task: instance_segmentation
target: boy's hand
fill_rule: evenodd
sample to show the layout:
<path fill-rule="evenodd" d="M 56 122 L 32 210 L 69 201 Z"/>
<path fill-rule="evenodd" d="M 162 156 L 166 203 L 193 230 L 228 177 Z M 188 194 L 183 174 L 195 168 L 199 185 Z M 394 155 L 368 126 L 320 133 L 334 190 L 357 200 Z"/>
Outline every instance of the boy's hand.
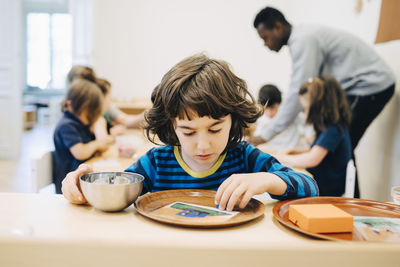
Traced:
<path fill-rule="evenodd" d="M 233 174 L 220 185 L 216 194 L 215 201 L 219 206 L 219 208 L 223 210 L 232 211 L 235 206 L 239 204 L 239 208 L 245 208 L 252 196 L 263 193 L 268 191 L 268 179 L 266 179 L 265 175 L 261 173 L 250 173 L 246 174 Z"/>
<path fill-rule="evenodd" d="M 67 175 L 62 182 L 62 187 L 61 189 L 64 196 L 67 199 L 72 203 L 77 204 L 82 204 L 87 203 L 87 201 L 83 195 L 81 191 L 79 181 L 79 177 L 84 174 L 89 173 L 93 171 L 90 165 L 85 164 L 81 164 L 76 170 L 69 173 Z"/>
<path fill-rule="evenodd" d="M 216 194 L 215 201 L 219 206 L 219 208 L 223 210 L 232 211 L 235 206 L 239 204 L 239 208 L 244 209 L 253 196 L 266 192 L 275 195 L 282 195 L 286 192 L 287 188 L 286 182 L 276 175 L 268 172 L 260 172 L 258 173 L 236 174 L 232 175 L 221 184 Z"/>

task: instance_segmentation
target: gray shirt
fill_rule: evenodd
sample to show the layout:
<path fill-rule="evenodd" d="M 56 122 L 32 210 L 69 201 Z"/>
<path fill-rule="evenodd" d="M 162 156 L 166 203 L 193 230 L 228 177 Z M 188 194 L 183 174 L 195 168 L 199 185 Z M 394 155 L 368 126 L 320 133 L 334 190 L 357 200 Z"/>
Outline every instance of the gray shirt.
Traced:
<path fill-rule="evenodd" d="M 315 25 L 300 25 L 293 28 L 287 44 L 289 49 L 292 60 L 292 71 L 290 84 L 282 103 L 276 115 L 262 134 L 263 139 L 269 140 L 290 125 L 302 109 L 298 99 L 298 91 L 301 85 L 310 78 L 316 77 L 322 75 L 330 75 L 337 79 L 348 95 L 369 95 L 377 93 L 386 89 L 395 82 L 395 77 L 388 65 L 381 59 L 372 47 L 365 43 L 357 37 L 349 33 L 328 27 Z"/>

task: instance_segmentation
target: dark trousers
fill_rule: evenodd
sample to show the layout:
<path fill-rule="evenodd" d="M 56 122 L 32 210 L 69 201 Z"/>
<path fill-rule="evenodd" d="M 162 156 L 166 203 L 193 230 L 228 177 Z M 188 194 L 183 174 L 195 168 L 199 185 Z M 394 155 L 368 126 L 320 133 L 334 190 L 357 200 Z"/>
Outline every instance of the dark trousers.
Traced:
<path fill-rule="evenodd" d="M 354 150 L 357 146 L 360 140 L 368 127 L 371 123 L 380 113 L 393 95 L 394 93 L 395 83 L 383 91 L 372 95 L 362 96 L 358 96 L 348 95 L 347 97 L 352 113 L 352 120 L 350 126 L 350 135 L 352 146 L 354 162 L 356 165 L 356 161 L 354 157 Z M 356 174 L 355 197 L 359 198 L 358 174 Z"/>

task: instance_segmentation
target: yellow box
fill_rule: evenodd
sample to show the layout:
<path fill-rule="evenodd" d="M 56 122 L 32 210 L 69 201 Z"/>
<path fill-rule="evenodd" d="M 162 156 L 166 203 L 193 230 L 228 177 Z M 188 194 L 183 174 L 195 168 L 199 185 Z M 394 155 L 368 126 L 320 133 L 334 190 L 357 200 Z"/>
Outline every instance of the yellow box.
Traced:
<path fill-rule="evenodd" d="M 296 205 L 289 205 L 289 220 L 301 228 L 307 231 L 314 233 L 328 233 L 349 232 L 353 232 L 353 216 L 339 208 L 331 204 L 300 204 Z"/>

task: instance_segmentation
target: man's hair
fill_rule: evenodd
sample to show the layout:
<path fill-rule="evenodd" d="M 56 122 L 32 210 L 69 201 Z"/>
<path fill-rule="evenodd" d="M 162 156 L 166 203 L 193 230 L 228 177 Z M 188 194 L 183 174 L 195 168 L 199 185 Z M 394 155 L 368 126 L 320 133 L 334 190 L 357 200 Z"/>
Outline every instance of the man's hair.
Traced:
<path fill-rule="evenodd" d="M 194 116 L 198 115 L 199 117 L 208 116 L 218 119 L 231 114 L 232 118 L 232 124 L 228 143 L 228 147 L 236 146 L 242 140 L 244 128 L 247 128 L 249 123 L 254 123 L 263 112 L 257 105 L 248 90 L 245 81 L 234 75 L 225 61 L 218 60 L 209 58 L 202 54 L 197 54 L 183 60 L 170 69 L 163 77 L 159 85 L 157 85 L 152 94 L 153 107 L 145 113 L 145 117 L 146 125 L 144 126 L 148 139 L 154 143 L 155 134 L 165 145 L 180 145 L 175 133 L 174 124 L 177 117 L 181 119 L 186 117 L 190 120 Z"/>
<path fill-rule="evenodd" d="M 103 102 L 104 98 L 103 94 L 98 86 L 94 83 L 84 79 L 75 79 L 71 84 L 65 96 L 65 98 L 62 104 L 63 106 L 63 111 L 67 110 L 67 102 L 70 101 L 70 106 L 74 114 L 79 116 L 84 110 L 87 110 L 87 114 L 90 125 L 102 114 L 103 108 Z"/>
<path fill-rule="evenodd" d="M 276 104 L 280 104 L 282 100 L 280 91 L 275 85 L 269 84 L 265 84 L 267 85 L 262 86 L 259 91 L 258 94 L 258 102 L 264 107 L 270 107 Z"/>
<path fill-rule="evenodd" d="M 345 93 L 340 84 L 333 77 L 327 76 L 320 76 L 307 82 L 302 85 L 299 91 L 299 95 L 309 94 L 310 104 L 309 112 L 306 120 L 313 125 L 315 132 L 318 134 L 325 130 L 328 124 L 339 125 L 347 129 L 349 128 L 351 120 L 351 113 L 348 101 Z"/>
<path fill-rule="evenodd" d="M 289 22 L 285 19 L 284 15 L 278 10 L 274 8 L 270 7 L 267 7 L 263 9 L 256 15 L 254 22 L 254 28 L 258 28 L 259 24 L 263 24 L 265 28 L 270 29 L 272 29 L 276 24 L 278 22 L 282 23 L 282 24 L 287 26 L 291 26 Z"/>

